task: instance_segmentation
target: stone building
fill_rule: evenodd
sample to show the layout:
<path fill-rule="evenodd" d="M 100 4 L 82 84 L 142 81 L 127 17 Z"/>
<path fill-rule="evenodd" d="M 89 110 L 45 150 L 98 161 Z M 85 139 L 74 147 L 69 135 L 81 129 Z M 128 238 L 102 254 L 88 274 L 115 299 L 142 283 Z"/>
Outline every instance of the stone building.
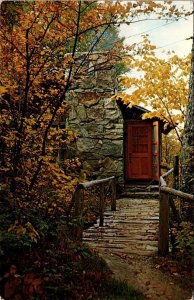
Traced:
<path fill-rule="evenodd" d="M 161 142 L 161 133 L 164 132 L 164 124 L 156 118 L 146 120 L 142 120 L 141 115 L 149 111 L 141 107 L 135 105 L 131 110 L 120 101 L 112 100 L 112 96 L 117 92 L 117 84 L 115 68 L 111 60 L 105 61 L 106 56 L 102 54 L 92 54 L 87 61 L 86 66 L 87 71 L 77 86 L 73 87 L 74 93 L 70 96 L 68 101 L 69 107 L 69 113 L 66 122 L 66 127 L 71 129 L 79 135 L 75 147 L 68 148 L 68 156 L 72 157 L 76 155 L 81 159 L 83 169 L 90 178 L 101 178 L 114 175 L 120 183 L 131 181 L 138 181 L 151 182 L 159 180 L 160 172 Z"/>

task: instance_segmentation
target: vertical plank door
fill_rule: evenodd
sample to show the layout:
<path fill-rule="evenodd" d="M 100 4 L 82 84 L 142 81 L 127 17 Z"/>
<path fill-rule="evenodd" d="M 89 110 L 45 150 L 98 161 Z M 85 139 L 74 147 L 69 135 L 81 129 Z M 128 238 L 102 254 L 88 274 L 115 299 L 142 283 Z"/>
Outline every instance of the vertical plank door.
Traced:
<path fill-rule="evenodd" d="M 127 140 L 126 159 L 126 163 L 127 179 L 152 179 L 152 124 L 148 122 L 129 122 L 127 126 Z"/>

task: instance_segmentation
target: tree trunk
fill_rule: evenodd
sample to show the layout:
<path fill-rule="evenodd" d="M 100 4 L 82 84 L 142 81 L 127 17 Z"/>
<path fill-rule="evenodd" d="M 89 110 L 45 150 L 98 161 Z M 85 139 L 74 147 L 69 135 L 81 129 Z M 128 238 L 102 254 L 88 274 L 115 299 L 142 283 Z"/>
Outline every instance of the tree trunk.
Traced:
<path fill-rule="evenodd" d="M 188 103 L 187 109 L 186 120 L 184 130 L 183 142 L 182 155 L 182 186 L 181 190 L 182 190 L 188 193 L 194 194 L 194 183 L 193 179 L 194 161 L 194 153 L 193 149 L 194 145 L 194 121 L 193 123 L 194 117 L 194 44 L 193 42 L 192 53 L 192 67 L 190 79 L 190 85 Z"/>

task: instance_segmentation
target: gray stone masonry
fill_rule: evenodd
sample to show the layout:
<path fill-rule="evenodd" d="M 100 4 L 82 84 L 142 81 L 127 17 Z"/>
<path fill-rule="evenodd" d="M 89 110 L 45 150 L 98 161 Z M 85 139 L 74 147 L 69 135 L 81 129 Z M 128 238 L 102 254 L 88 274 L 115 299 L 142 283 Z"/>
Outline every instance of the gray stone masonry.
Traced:
<path fill-rule="evenodd" d="M 74 131 L 79 135 L 75 147 L 69 150 L 69 155 L 75 155 L 79 156 L 82 162 L 82 165 L 89 177 L 94 178 L 101 178 L 115 175 L 119 181 L 123 182 L 123 119 L 122 114 L 115 100 L 110 99 L 115 94 L 116 86 L 116 77 L 114 67 L 108 66 L 110 67 L 105 70 L 95 70 L 91 73 L 85 75 L 79 86 L 74 89 L 74 95 L 70 96 L 68 101 L 69 109 L 69 114 L 66 123 L 67 128 Z M 102 56 L 99 60 L 102 61 Z"/>

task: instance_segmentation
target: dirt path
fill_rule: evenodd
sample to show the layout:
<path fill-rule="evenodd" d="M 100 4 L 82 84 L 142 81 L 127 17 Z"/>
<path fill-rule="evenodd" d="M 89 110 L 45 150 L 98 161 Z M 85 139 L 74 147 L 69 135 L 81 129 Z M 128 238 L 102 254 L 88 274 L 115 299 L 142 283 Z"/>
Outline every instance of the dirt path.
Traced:
<path fill-rule="evenodd" d="M 92 248 L 96 249 L 105 260 L 116 278 L 126 281 L 131 286 L 140 291 L 144 294 L 145 299 L 158 300 L 191 300 L 192 288 L 191 279 L 186 272 L 185 278 L 176 271 L 171 272 L 167 271 L 163 272 L 157 255 L 158 245 L 159 207 L 159 202 L 157 197 L 152 198 L 138 197 L 134 198 L 122 198 L 117 200 L 117 211 L 113 212 L 107 209 L 104 216 L 104 226 L 99 228 L 99 221 L 84 232 L 84 241 Z M 167 266 L 170 267 L 169 260 L 167 259 Z"/>
<path fill-rule="evenodd" d="M 154 264 L 152 258 L 143 256 L 126 254 L 121 256 L 113 253 L 109 250 L 101 251 L 100 249 L 100 254 L 106 261 L 108 265 L 112 271 L 114 276 L 119 279 L 126 281 L 129 285 L 140 291 L 144 294 L 145 299 L 158 300 L 192 300 L 191 278 L 188 283 L 185 277 L 183 281 L 187 282 L 187 286 L 182 282 L 180 277 L 176 278 L 178 274 L 175 276 L 167 275 L 157 268 L 157 265 Z"/>

